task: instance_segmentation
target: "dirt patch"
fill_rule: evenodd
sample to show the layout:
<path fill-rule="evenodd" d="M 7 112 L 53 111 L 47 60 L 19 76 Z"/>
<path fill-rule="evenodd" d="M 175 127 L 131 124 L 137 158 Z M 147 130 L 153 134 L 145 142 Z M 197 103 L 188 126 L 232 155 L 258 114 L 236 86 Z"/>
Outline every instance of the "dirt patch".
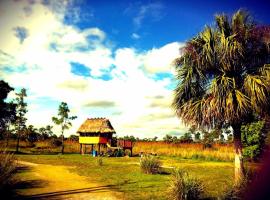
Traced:
<path fill-rule="evenodd" d="M 98 200 L 113 200 L 122 199 L 122 194 L 119 192 L 113 191 L 113 187 L 108 185 L 101 185 L 91 180 L 87 177 L 81 176 L 77 174 L 72 172 L 73 167 L 61 166 L 57 166 L 41 164 L 29 163 L 30 162 L 19 161 L 18 164 L 29 167 L 29 170 L 25 171 L 23 176 L 21 176 L 21 181 L 25 183 L 24 188 L 18 189 L 17 192 L 21 195 L 25 196 L 32 199 L 47 199 L 51 200 L 62 199 L 70 199 L 89 200 L 93 199 Z"/>

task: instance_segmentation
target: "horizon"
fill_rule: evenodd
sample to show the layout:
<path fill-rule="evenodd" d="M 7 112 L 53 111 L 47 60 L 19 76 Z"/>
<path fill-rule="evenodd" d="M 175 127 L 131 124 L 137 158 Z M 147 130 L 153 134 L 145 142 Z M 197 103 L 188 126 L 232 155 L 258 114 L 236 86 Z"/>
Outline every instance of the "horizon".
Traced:
<path fill-rule="evenodd" d="M 172 62 L 176 58 L 180 56 L 179 49 L 184 46 L 185 42 L 201 31 L 207 25 L 213 25 L 215 14 L 220 13 L 231 14 L 241 8 L 247 9 L 258 23 L 270 25 L 269 9 L 270 11 L 270 4 L 265 1 L 248 2 L 244 1 L 213 2 L 209 0 L 200 5 L 193 0 L 188 2 L 142 1 L 116 1 L 88 2 L 83 0 L 77 1 L 0 1 L 0 26 L 2 31 L 0 51 L 0 77 L 16 90 L 9 95 L 8 100 L 13 99 L 16 92 L 23 88 L 27 88 L 27 95 L 26 100 L 28 104 L 27 125 L 31 124 L 38 128 L 42 126 L 53 125 L 55 134 L 59 135 L 60 131 L 53 123 L 51 118 L 57 115 L 58 107 L 62 101 L 67 103 L 71 111 L 71 115 L 75 115 L 79 118 L 74 119 L 72 128 L 65 132 L 65 136 L 75 134 L 79 127 L 87 118 L 104 117 L 110 120 L 118 136 L 132 135 L 141 138 L 162 138 L 167 134 L 178 137 L 184 134 L 188 129 L 175 115 L 171 107 L 173 90 L 176 84 Z"/>

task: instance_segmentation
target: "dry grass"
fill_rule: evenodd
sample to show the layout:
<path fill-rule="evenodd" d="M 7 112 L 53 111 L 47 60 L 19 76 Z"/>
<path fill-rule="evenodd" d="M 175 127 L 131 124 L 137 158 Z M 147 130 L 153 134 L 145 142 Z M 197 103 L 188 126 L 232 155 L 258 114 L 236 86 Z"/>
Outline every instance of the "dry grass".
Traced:
<path fill-rule="evenodd" d="M 233 146 L 224 144 L 224 145 L 219 144 L 215 144 L 212 148 L 203 149 L 203 145 L 196 143 L 182 143 L 176 144 L 172 143 L 168 143 L 157 141 L 159 142 L 136 142 L 133 151 L 134 154 L 138 154 L 142 152 L 150 154 L 150 153 L 160 155 L 171 156 L 175 156 L 186 159 L 197 159 L 213 161 L 233 161 L 234 159 Z M 57 147 L 53 146 L 51 140 L 44 141 L 40 141 L 33 144 L 23 141 L 20 142 L 20 149 L 22 152 L 45 153 L 57 153 L 61 151 L 61 147 Z M 67 139 L 65 142 L 65 146 L 64 153 L 80 153 L 80 146 L 78 142 Z M 9 144 L 9 149 L 14 150 L 16 146 L 16 140 L 11 140 Z M 91 147 L 88 145 L 86 148 L 86 154 L 91 152 Z M 0 141 L 0 145 L 4 146 L 5 141 Z M 107 151 L 102 146 L 100 151 Z"/>
<path fill-rule="evenodd" d="M 141 152 L 155 154 L 160 155 L 175 156 L 187 159 L 200 159 L 205 160 L 228 161 L 233 161 L 234 158 L 233 147 L 232 145 L 224 145 L 216 144 L 211 148 L 203 149 L 203 145 L 201 144 L 193 143 L 189 144 L 185 143 L 173 144 L 175 143 L 155 142 L 136 142 L 133 152 L 138 155 Z"/>

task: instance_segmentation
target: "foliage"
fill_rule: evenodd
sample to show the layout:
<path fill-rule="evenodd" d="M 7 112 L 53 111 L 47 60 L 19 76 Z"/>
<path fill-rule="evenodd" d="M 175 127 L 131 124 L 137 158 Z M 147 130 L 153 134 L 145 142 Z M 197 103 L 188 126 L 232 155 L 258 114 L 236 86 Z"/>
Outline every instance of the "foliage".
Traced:
<path fill-rule="evenodd" d="M 52 130 L 53 126 L 47 125 L 48 126 L 44 127 L 39 128 L 39 129 L 38 131 L 40 135 L 42 140 L 44 140 L 48 139 L 53 135 L 53 131 Z"/>
<path fill-rule="evenodd" d="M 52 138 L 51 143 L 53 147 L 58 147 L 62 146 L 62 141 L 60 139 L 56 138 Z"/>
<path fill-rule="evenodd" d="M 163 141 L 169 143 L 173 141 L 173 139 L 171 135 L 166 134 L 163 138 Z"/>
<path fill-rule="evenodd" d="M 142 157 L 140 161 L 140 165 L 142 172 L 146 173 L 147 174 L 156 174 L 160 172 L 161 167 L 161 163 L 156 157 L 148 155 L 146 155 Z"/>
<path fill-rule="evenodd" d="M 79 141 L 79 136 L 77 135 L 70 135 L 69 138 L 70 140 L 75 141 Z"/>
<path fill-rule="evenodd" d="M 6 185 L 10 184 L 12 180 L 16 169 L 16 165 L 14 155 L 6 152 L 7 151 L 2 151 L 4 152 L 0 152 L 0 191 L 3 190 Z"/>
<path fill-rule="evenodd" d="M 123 157 L 125 153 L 122 149 L 117 149 L 117 150 L 113 152 L 113 156 L 116 157 Z"/>
<path fill-rule="evenodd" d="M 180 137 L 180 142 L 185 143 L 189 143 L 193 142 L 192 135 L 192 133 L 191 132 L 187 132 L 185 133 L 184 134 L 184 135 Z"/>
<path fill-rule="evenodd" d="M 25 101 L 25 97 L 27 97 L 26 90 L 27 89 L 23 89 L 25 88 L 21 89 L 20 93 L 16 93 L 16 100 L 15 98 L 16 106 L 16 116 L 15 127 L 17 135 L 17 143 L 16 152 L 18 152 L 19 148 L 19 146 L 20 138 L 24 131 L 26 127 L 26 123 L 27 119 L 25 116 L 27 112 L 27 104 Z"/>
<path fill-rule="evenodd" d="M 204 150 L 206 148 L 212 148 L 212 145 L 213 147 L 215 137 L 213 133 L 212 135 L 212 132 L 208 132 L 205 130 L 203 130 L 203 137 L 202 142 Z"/>
<path fill-rule="evenodd" d="M 61 127 L 62 145 L 61 153 L 64 153 L 64 130 L 69 129 L 72 125 L 71 120 L 73 120 L 77 118 L 76 116 L 69 116 L 69 113 L 70 111 L 68 107 L 67 103 L 63 102 L 60 103 L 58 110 L 58 118 L 56 117 L 52 117 L 52 121 L 57 125 L 60 125 Z"/>
<path fill-rule="evenodd" d="M 194 136 L 195 143 L 196 142 L 200 142 L 201 140 L 201 133 L 200 132 L 196 132 Z"/>
<path fill-rule="evenodd" d="M 241 128 L 241 132 L 243 147 L 243 155 L 247 158 L 254 160 L 256 160 L 261 154 L 263 150 L 264 145 L 266 136 L 265 135 L 263 131 L 264 125 L 264 121 L 259 121 L 251 123 L 242 126 Z"/>
<path fill-rule="evenodd" d="M 175 168 L 172 174 L 172 175 L 170 184 L 168 190 L 168 199 L 173 200 L 197 200 L 203 192 L 203 186 L 201 182 L 197 179 L 192 177 L 186 172 L 180 169 Z"/>
<path fill-rule="evenodd" d="M 131 135 L 132 136 L 125 135 L 127 136 L 122 137 L 118 137 L 119 140 L 129 140 L 133 142 L 136 142 L 136 138 L 135 137 Z"/>
<path fill-rule="evenodd" d="M 225 15 L 217 15 L 215 27 L 206 26 L 204 30 L 187 42 L 185 47 L 182 50 L 182 56 L 175 60 L 176 68 L 176 77 L 179 82 L 175 89 L 173 105 L 177 115 L 184 123 L 213 129 L 220 127 L 226 123 L 232 126 L 235 144 L 236 159 L 235 167 L 239 169 L 239 174 L 236 173 L 235 180 L 238 181 L 243 177 L 243 165 L 241 143 L 241 125 L 246 122 L 250 115 L 254 113 L 263 114 L 269 105 L 270 81 L 270 61 L 269 35 L 265 29 L 255 23 L 249 14 L 242 10 L 238 10 L 230 19 Z"/>
<path fill-rule="evenodd" d="M 10 133 L 10 130 L 8 130 L 10 124 L 13 123 L 16 119 L 16 106 L 15 104 L 11 102 L 9 103 L 5 102 L 5 100 L 10 92 L 14 89 L 13 88 L 9 86 L 9 84 L 2 80 L 0 80 L 0 138 L 9 137 Z"/>

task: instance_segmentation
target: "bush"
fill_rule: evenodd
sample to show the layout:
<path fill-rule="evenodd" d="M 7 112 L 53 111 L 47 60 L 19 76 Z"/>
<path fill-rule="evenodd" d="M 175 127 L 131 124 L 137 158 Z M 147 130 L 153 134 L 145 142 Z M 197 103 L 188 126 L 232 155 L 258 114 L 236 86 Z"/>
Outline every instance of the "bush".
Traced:
<path fill-rule="evenodd" d="M 249 159 L 256 160 L 261 154 L 262 153 L 265 142 L 265 135 L 263 134 L 264 122 L 262 121 L 257 121 L 259 122 L 254 122 L 249 124 L 243 125 L 241 128 L 241 138 L 243 145 L 243 155 L 244 157 Z"/>
<path fill-rule="evenodd" d="M 199 197 L 203 192 L 203 186 L 201 182 L 195 178 L 192 177 L 188 175 L 188 173 L 184 171 L 179 169 L 175 169 L 173 172 L 168 190 L 168 199 L 171 200 L 194 200 L 199 199 Z"/>
<path fill-rule="evenodd" d="M 147 155 L 143 157 L 142 157 L 140 161 L 140 165 L 142 172 L 146 173 L 147 174 L 156 174 L 160 172 L 161 167 L 161 163 L 156 157 Z"/>
<path fill-rule="evenodd" d="M 53 138 L 51 142 L 51 144 L 55 147 L 60 147 L 62 145 L 62 141 L 59 139 Z"/>
<path fill-rule="evenodd" d="M 114 158 L 115 157 L 123 157 L 124 155 L 124 151 L 121 149 L 119 149 L 117 150 L 113 153 Z"/>
<path fill-rule="evenodd" d="M 15 173 L 16 167 L 15 159 L 13 154 L 7 153 L 4 151 L 0 153 L 0 190 L 3 190 L 5 186 L 6 186 L 11 183 L 13 177 Z"/>

